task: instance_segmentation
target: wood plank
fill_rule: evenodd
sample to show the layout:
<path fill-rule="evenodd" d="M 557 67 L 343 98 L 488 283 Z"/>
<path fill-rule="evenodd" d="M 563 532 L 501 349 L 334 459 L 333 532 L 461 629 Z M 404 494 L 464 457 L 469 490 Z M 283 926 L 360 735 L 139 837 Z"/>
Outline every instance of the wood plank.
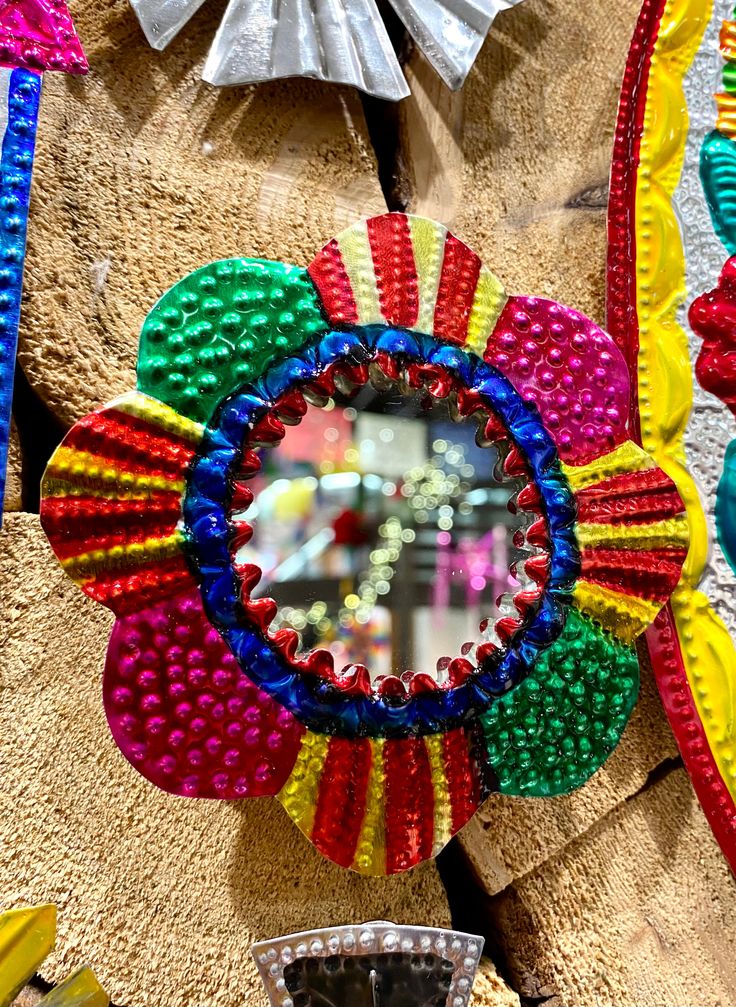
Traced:
<path fill-rule="evenodd" d="M 414 50 L 405 70 L 413 95 L 399 105 L 401 181 L 399 187 L 408 203 L 408 212 L 435 219 L 450 227 L 454 226 L 462 196 L 464 167 L 463 136 L 464 108 L 464 90 L 450 92 L 419 50 Z"/>
<path fill-rule="evenodd" d="M 733 951 L 733 921 L 736 910 L 736 886 L 698 804 L 684 769 L 676 769 L 628 802 L 621 805 L 541 867 L 516 882 L 489 904 L 490 923 L 500 937 L 514 984 L 526 997 L 549 997 L 548 1007 L 595 1003 L 601 1007 L 665 1007 L 684 1004 L 711 1007 L 736 1003 L 736 976 Z"/>
<path fill-rule="evenodd" d="M 72 11 L 92 68 L 89 78 L 70 80 L 58 74 L 46 74 L 39 128 L 19 358 L 32 388 L 67 426 L 92 407 L 132 387 L 138 335 L 143 319 L 160 295 L 186 273 L 217 258 L 240 255 L 265 257 L 306 264 L 323 243 L 355 218 L 386 210 L 360 102 L 356 92 L 302 79 L 219 91 L 198 79 L 220 10 L 209 2 L 162 55 L 148 48 L 127 0 L 117 0 L 103 9 L 93 0 L 79 0 Z"/>
<path fill-rule="evenodd" d="M 483 957 L 478 970 L 469 1007 L 520 1007 L 519 997 L 499 976 L 496 968 L 488 957 Z"/>

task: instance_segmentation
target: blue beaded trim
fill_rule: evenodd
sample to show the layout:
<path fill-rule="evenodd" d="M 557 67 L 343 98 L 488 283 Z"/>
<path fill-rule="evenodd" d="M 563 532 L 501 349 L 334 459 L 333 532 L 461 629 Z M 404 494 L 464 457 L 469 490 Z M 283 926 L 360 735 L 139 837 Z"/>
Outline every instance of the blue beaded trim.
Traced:
<path fill-rule="evenodd" d="M 554 444 L 543 426 L 536 407 L 523 401 L 507 378 L 473 354 L 426 336 L 393 329 L 369 327 L 352 332 L 332 332 L 312 347 L 271 367 L 259 381 L 225 400 L 210 423 L 190 475 L 183 510 L 188 538 L 207 613 L 232 649 L 244 672 L 313 731 L 340 736 L 398 737 L 433 734 L 467 724 L 529 673 L 540 651 L 560 635 L 580 566 L 574 530 L 576 511 L 573 495 L 562 473 Z M 459 686 L 399 697 L 349 695 L 321 677 L 297 672 L 259 630 L 250 628 L 239 598 L 239 582 L 230 558 L 231 527 L 227 519 L 232 473 L 238 466 L 249 425 L 296 385 L 313 380 L 336 361 L 363 361 L 380 352 L 400 356 L 402 361 L 435 364 L 453 372 L 467 388 L 475 390 L 503 422 L 515 444 L 526 459 L 541 494 L 550 536 L 550 573 L 537 610 L 492 666 L 483 666 Z"/>
<path fill-rule="evenodd" d="M 15 364 L 21 299 L 27 223 L 38 109 L 41 90 L 41 76 L 21 68 L 10 72 L 7 97 L 7 123 L 2 144 L 2 154 L 0 162 L 0 524 L 4 498 Z"/>

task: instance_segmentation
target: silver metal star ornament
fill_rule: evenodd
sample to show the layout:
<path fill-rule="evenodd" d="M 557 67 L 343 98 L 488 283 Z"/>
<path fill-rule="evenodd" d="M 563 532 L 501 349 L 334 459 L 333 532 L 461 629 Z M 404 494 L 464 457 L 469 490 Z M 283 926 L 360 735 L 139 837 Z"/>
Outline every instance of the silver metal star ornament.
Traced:
<path fill-rule="evenodd" d="M 301 76 L 354 86 L 381 99 L 398 100 L 408 96 L 409 90 L 375 0 L 230 0 L 205 63 L 203 79 L 218 86 L 260 82 L 290 76 Z M 450 89 L 460 89 L 497 14 L 516 5 L 522 0 L 391 0 L 392 5 L 421 50 Z M 156 49 L 163 50 L 202 5 L 205 0 L 130 0 L 149 43 Z"/>

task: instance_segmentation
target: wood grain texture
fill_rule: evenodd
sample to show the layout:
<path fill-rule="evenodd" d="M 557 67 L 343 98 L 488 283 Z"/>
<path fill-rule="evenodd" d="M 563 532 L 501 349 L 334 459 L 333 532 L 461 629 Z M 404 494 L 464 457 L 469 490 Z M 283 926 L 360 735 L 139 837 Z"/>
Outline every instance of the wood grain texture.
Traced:
<path fill-rule="evenodd" d="M 79 0 L 72 11 L 92 68 L 88 78 L 71 80 L 60 74 L 46 74 L 40 119 L 19 359 L 33 389 L 66 425 L 113 396 L 132 387 L 138 336 L 143 319 L 160 295 L 187 272 L 215 259 L 239 255 L 272 258 L 306 265 L 324 242 L 357 217 L 386 210 L 359 99 L 354 91 L 302 80 L 218 90 L 200 81 L 201 67 L 220 14 L 217 3 L 208 3 L 162 55 L 148 48 L 127 0 L 101 5 L 93 0 Z"/>
<path fill-rule="evenodd" d="M 422 88 L 404 104 L 401 163 L 406 166 L 409 209 L 418 209 L 451 224 L 501 279 L 510 292 L 549 296 L 574 306 L 599 322 L 604 320 L 605 206 L 615 114 L 627 51 L 640 5 L 639 0 L 608 0 L 590 5 L 567 0 L 529 0 L 499 15 L 466 83 L 463 98 L 426 98 L 426 88 L 435 93 L 420 61 L 411 63 Z M 426 182 L 426 164 L 433 159 L 443 164 L 442 191 Z"/>
<path fill-rule="evenodd" d="M 733 921 L 736 910 L 736 886 L 698 804 L 684 769 L 676 769 L 604 818 L 541 867 L 516 882 L 491 903 L 491 913 L 502 940 L 514 985 L 526 996 L 550 996 L 549 1007 L 595 1004 L 604 1007 L 729 1007 L 736 1002 L 736 974 L 733 951 Z"/>
<path fill-rule="evenodd" d="M 433 862 L 402 876 L 371 880 L 343 870 L 320 855 L 288 819 L 277 801 L 268 799 L 228 803 L 172 798 L 145 781 L 118 752 L 107 727 L 101 699 L 101 676 L 112 615 L 84 597 L 56 564 L 35 515 L 7 514 L 0 538 L 0 763 L 3 775 L 0 826 L 0 897 L 3 906 L 51 901 L 59 906 L 57 949 L 40 971 L 45 979 L 57 982 L 81 962 L 90 965 L 115 1002 L 130 1007 L 165 1004 L 169 1007 L 266 1005 L 249 949 L 253 941 L 308 928 L 372 918 L 447 926 L 449 906 Z"/>
<path fill-rule="evenodd" d="M 22 510 L 22 454 L 19 436 L 15 423 L 11 421 L 7 463 L 4 508 L 6 512 Z"/>
<path fill-rule="evenodd" d="M 474 985 L 469 1007 L 520 1007 L 520 1000 L 518 994 L 511 990 L 507 984 L 500 978 L 494 964 L 485 956 L 481 961 Z"/>
<path fill-rule="evenodd" d="M 43 996 L 43 992 L 34 985 L 30 984 L 23 989 L 13 1003 L 13 1007 L 37 1007 Z"/>
<path fill-rule="evenodd" d="M 413 94 L 399 105 L 400 139 L 400 160 L 402 183 L 399 187 L 408 203 L 409 212 L 437 220 L 449 227 L 454 226 L 462 196 L 462 181 L 464 162 L 463 144 L 464 90 L 450 92 L 420 51 L 414 50 L 406 68 L 406 75 Z"/>

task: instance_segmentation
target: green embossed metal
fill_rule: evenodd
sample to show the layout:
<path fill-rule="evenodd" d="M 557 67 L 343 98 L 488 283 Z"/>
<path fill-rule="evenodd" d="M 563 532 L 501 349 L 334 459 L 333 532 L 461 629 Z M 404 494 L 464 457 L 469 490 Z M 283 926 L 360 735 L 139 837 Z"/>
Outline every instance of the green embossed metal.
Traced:
<path fill-rule="evenodd" d="M 207 422 L 215 408 L 230 391 L 259 377 L 270 363 L 300 347 L 307 340 L 328 330 L 314 288 L 305 269 L 264 260 L 242 258 L 217 261 L 192 273 L 168 291 L 146 317 L 141 336 L 137 383 L 139 390 L 157 398 L 189 418 L 201 422 Z"/>
<path fill-rule="evenodd" d="M 639 668 L 635 649 L 620 643 L 576 609 L 570 609 L 563 633 L 539 658 L 532 675 L 492 706 L 481 718 L 489 759 L 496 772 L 500 791 L 511 795 L 550 796 L 568 792 L 582 784 L 605 760 L 618 743 L 638 694 Z"/>

